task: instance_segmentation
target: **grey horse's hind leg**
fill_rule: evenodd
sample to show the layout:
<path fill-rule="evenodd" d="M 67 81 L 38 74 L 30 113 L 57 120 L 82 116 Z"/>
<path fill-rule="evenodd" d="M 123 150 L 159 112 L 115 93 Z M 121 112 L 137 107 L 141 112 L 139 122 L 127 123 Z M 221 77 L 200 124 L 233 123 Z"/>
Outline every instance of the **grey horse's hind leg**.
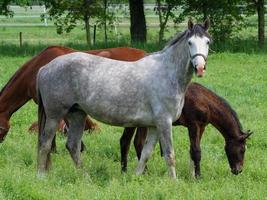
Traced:
<path fill-rule="evenodd" d="M 53 119 L 48 119 L 47 117 L 45 124 L 44 131 L 40 134 L 38 144 L 38 174 L 44 174 L 51 166 L 51 157 L 50 159 L 51 147 L 53 138 L 54 138 L 58 123 L 59 120 Z"/>
<path fill-rule="evenodd" d="M 158 130 L 155 128 L 149 128 L 148 131 L 146 140 L 144 146 L 142 150 L 141 157 L 139 161 L 138 166 L 136 170 L 136 175 L 141 175 L 143 172 L 145 168 L 147 160 L 148 160 L 151 155 L 156 143 L 157 143 L 159 137 Z"/>
<path fill-rule="evenodd" d="M 67 140 L 66 147 L 68 150 L 74 162 L 77 167 L 80 167 L 82 163 L 81 162 L 80 158 L 81 146 L 81 140 L 84 128 L 86 116 L 87 116 L 85 112 L 77 109 L 78 110 L 72 110 L 67 114 L 66 119 L 68 120 L 69 124 L 68 138 Z"/>

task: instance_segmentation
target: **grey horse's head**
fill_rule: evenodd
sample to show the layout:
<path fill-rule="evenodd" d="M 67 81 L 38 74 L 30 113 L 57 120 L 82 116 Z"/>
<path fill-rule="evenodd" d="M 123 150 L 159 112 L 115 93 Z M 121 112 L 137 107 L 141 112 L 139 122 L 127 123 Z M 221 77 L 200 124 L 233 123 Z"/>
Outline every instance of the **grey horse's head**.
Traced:
<path fill-rule="evenodd" d="M 209 27 L 209 21 L 208 19 L 202 24 L 193 24 L 192 20 L 188 20 L 188 29 L 186 33 L 187 42 L 191 59 L 191 62 L 195 70 L 195 72 L 198 77 L 202 77 L 204 75 L 206 67 L 210 41 L 211 41 L 211 38 L 207 31 Z"/>

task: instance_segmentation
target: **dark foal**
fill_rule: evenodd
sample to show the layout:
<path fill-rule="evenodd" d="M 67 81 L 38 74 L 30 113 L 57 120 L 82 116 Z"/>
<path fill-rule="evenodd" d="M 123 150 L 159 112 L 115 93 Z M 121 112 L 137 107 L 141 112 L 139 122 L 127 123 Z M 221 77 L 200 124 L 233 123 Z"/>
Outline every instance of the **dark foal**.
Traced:
<path fill-rule="evenodd" d="M 225 150 L 232 173 L 236 175 L 242 171 L 245 149 L 245 143 L 251 132 L 246 133 L 242 131 L 242 128 L 236 113 L 225 100 L 203 86 L 196 83 L 191 83 L 185 95 L 185 102 L 181 116 L 177 121 L 173 123 L 174 126 L 178 125 L 187 126 L 190 140 L 190 155 L 195 167 L 193 171 L 195 177 L 199 177 L 201 175 L 200 168 L 201 153 L 200 142 L 206 126 L 210 123 L 221 133 L 225 140 Z M 126 173 L 127 167 L 127 159 L 130 143 L 136 128 L 132 127 L 133 128 L 125 128 L 122 136 L 120 140 L 121 150 L 121 157 L 122 171 Z M 137 128 L 134 143 L 138 159 L 140 158 L 143 145 L 144 145 L 147 132 L 147 128 Z"/>

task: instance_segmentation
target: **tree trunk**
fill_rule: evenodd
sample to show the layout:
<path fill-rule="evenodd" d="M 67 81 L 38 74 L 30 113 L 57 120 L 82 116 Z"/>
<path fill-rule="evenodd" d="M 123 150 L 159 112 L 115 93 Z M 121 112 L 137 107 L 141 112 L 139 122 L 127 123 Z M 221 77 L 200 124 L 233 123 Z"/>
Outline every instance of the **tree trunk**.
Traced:
<path fill-rule="evenodd" d="M 104 34 L 105 46 L 107 49 L 107 0 L 104 0 L 104 9 L 105 11 L 104 16 L 105 14 L 104 19 Z"/>
<path fill-rule="evenodd" d="M 160 26 L 159 35 L 159 43 L 161 44 L 163 42 L 164 36 L 165 26 Z"/>
<path fill-rule="evenodd" d="M 264 13 L 265 9 L 264 4 L 264 0 L 258 0 L 256 4 L 257 8 L 258 20 L 258 43 L 260 48 L 263 48 L 264 47 L 265 37 L 265 26 Z"/>
<path fill-rule="evenodd" d="M 86 36 L 87 45 L 90 47 L 91 47 L 91 42 L 90 27 L 90 22 L 89 21 L 90 17 L 89 16 L 85 16 L 84 19 L 85 24 Z"/>
<path fill-rule="evenodd" d="M 146 33 L 147 35 L 146 22 L 144 12 L 144 5 L 143 0 L 129 0 L 130 12 L 130 17 L 131 25 L 130 29 L 131 35 L 131 41 L 134 42 L 146 42 Z"/>

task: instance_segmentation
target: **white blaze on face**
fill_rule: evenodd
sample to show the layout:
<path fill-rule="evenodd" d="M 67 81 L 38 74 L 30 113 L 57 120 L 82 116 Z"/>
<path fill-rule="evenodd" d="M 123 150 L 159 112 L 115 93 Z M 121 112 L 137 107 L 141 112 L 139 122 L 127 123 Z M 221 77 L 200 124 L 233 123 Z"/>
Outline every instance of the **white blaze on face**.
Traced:
<path fill-rule="evenodd" d="M 205 72 L 205 66 L 206 62 L 204 58 L 204 55 L 207 59 L 209 48 L 210 39 L 206 37 L 205 36 L 201 37 L 194 35 L 190 38 L 189 38 L 188 42 L 190 54 L 191 57 L 195 57 L 192 59 L 191 61 L 196 71 L 197 76 L 203 76 Z M 197 55 L 196 57 L 193 56 L 196 55 Z M 199 55 L 196 54 L 200 54 L 202 55 Z"/>

